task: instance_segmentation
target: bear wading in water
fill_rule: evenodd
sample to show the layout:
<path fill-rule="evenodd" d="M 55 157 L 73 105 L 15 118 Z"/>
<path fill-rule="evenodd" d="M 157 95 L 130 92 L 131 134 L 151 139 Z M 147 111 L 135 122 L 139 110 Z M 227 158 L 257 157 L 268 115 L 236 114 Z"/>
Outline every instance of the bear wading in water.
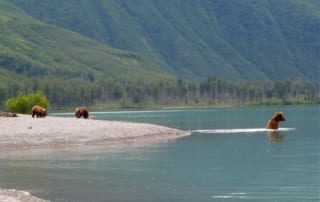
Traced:
<path fill-rule="evenodd" d="M 46 116 L 47 114 L 47 113 L 46 109 L 38 105 L 34 105 L 32 108 L 32 115 L 33 119 L 35 115 L 37 118 L 42 118 Z"/>
<path fill-rule="evenodd" d="M 86 120 L 89 116 L 89 112 L 87 108 L 83 106 L 79 106 L 81 107 L 77 107 L 75 110 L 75 115 L 77 118 L 81 118 L 82 115 Z"/>
<path fill-rule="evenodd" d="M 274 117 L 273 115 L 272 119 L 269 120 L 266 127 L 268 129 L 278 129 L 279 127 L 279 122 L 281 121 L 285 121 L 285 119 L 282 112 L 275 112 Z"/>

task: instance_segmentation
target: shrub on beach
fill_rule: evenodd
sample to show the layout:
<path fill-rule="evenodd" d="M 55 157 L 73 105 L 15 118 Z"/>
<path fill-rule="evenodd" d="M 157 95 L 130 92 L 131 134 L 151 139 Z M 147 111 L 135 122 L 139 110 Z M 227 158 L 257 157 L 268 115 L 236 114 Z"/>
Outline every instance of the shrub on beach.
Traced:
<path fill-rule="evenodd" d="M 27 114 L 31 113 L 31 110 L 34 105 L 38 105 L 44 107 L 44 108 L 48 108 L 49 104 L 47 97 L 40 91 L 39 91 L 35 93 L 31 93 L 27 95 L 22 94 L 24 93 L 19 93 L 17 97 L 15 98 L 11 98 L 6 101 L 6 110 L 10 112 L 18 113 Z"/>

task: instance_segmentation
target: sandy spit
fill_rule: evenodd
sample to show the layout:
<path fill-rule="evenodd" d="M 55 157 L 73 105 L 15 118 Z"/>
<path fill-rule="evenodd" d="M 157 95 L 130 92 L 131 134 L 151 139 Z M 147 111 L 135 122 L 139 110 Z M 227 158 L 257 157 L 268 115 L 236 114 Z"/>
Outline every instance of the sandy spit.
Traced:
<path fill-rule="evenodd" d="M 0 152 L 4 152 L 10 150 L 17 150 L 47 148 L 55 148 L 79 146 L 92 145 L 100 145 L 116 143 L 121 143 L 143 141 L 149 141 L 174 138 L 182 137 L 191 134 L 187 132 L 158 125 L 141 123 L 114 121 L 109 121 L 88 119 L 66 118 L 59 117 L 33 118 L 29 115 L 23 115 L 19 114 L 18 117 L 0 117 Z M 0 201 L 20 202 L 29 201 L 41 202 L 46 201 L 30 195 L 28 192 L 12 189 L 0 189 Z"/>
<path fill-rule="evenodd" d="M 32 118 L 31 115 L 23 115 L 19 114 L 18 117 L 0 117 L 0 151 L 7 150 L 17 150 L 39 148 L 50 148 L 89 145 L 95 145 L 141 141 L 149 141 L 154 140 L 175 138 L 185 136 L 191 134 L 188 132 L 179 130 L 158 125 L 151 124 L 115 121 L 111 121 L 87 119 L 79 119 L 71 117 L 58 117 Z"/>

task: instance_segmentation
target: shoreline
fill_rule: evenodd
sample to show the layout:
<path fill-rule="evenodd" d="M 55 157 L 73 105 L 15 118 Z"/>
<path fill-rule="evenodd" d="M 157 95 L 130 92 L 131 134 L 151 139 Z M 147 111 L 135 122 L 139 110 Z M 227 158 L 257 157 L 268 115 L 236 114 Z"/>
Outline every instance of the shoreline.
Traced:
<path fill-rule="evenodd" d="M 296 106 L 305 105 L 319 105 L 320 103 L 317 102 L 313 103 L 270 103 L 266 102 L 266 103 L 254 103 L 232 104 L 210 104 L 188 105 L 179 105 L 161 106 L 163 105 L 148 107 L 149 106 L 135 107 L 116 107 L 106 106 L 100 107 L 102 106 L 96 105 L 90 106 L 90 114 L 94 113 L 105 112 L 104 110 L 107 108 L 109 109 L 108 113 L 118 112 L 143 111 L 150 111 L 173 110 L 178 110 L 201 109 L 213 109 L 228 108 L 251 107 L 264 107 L 283 106 L 287 106 L 298 105 Z M 66 107 L 62 108 L 56 107 L 52 107 L 50 111 L 50 114 L 58 114 L 63 113 L 61 114 L 69 113 L 73 115 L 75 113 L 73 112 L 74 108 L 72 107 Z"/>
<path fill-rule="evenodd" d="M 0 151 L 13 150 L 35 149 L 42 148 L 58 148 L 79 146 L 92 145 L 104 145 L 120 143 L 141 142 L 177 138 L 190 135 L 190 132 L 175 129 L 159 125 L 151 124 L 120 121 L 114 121 L 87 119 L 79 119 L 72 117 L 56 117 L 48 116 L 44 118 L 32 118 L 31 115 L 26 115 L 18 114 L 18 117 L 0 117 Z"/>
<path fill-rule="evenodd" d="M 20 191 L 15 189 L 4 189 L 0 188 L 0 201 L 17 202 L 49 202 L 48 200 L 42 199 L 32 195 L 28 192 L 24 191 Z"/>
<path fill-rule="evenodd" d="M 50 149 L 50 150 L 66 148 L 96 146 L 105 146 L 113 144 L 148 142 L 154 142 L 187 136 L 191 134 L 190 132 L 175 129 L 153 124 L 140 123 L 120 121 L 114 121 L 87 119 L 79 119 L 72 117 L 56 117 L 48 116 L 44 118 L 33 118 L 29 115 L 18 114 L 17 117 L 0 117 L 0 152 L 31 150 L 42 149 Z M 0 188 L 0 201 L 25 201 L 46 202 L 47 200 L 41 199 L 34 196 L 27 192 L 14 189 L 6 189 Z"/>

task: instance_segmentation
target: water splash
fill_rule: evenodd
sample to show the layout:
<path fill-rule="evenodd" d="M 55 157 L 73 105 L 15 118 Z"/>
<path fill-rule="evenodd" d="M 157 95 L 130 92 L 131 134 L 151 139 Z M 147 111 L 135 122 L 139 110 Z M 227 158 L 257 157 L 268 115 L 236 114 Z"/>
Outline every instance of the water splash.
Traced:
<path fill-rule="evenodd" d="M 275 129 L 257 128 L 243 128 L 239 129 L 214 129 L 196 130 L 190 132 L 201 133 L 208 133 L 212 134 L 225 133 L 249 133 L 266 132 L 275 132 L 288 131 L 295 130 L 295 128 L 280 128 L 275 130 Z"/>
<path fill-rule="evenodd" d="M 247 199 L 247 193 L 241 192 L 239 193 L 229 193 L 222 195 L 216 195 L 209 197 L 209 200 L 220 199 Z"/>

